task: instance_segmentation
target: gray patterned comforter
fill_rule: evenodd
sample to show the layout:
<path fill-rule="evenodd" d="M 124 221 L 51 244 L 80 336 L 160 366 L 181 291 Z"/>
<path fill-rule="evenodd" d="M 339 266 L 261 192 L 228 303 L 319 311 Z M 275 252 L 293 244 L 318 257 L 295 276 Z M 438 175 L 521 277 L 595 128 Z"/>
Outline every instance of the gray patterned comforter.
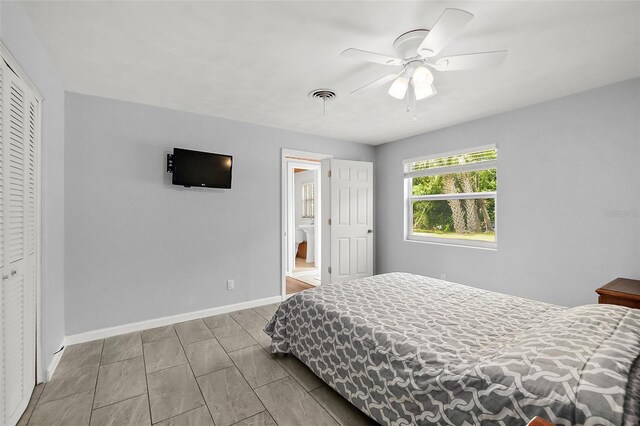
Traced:
<path fill-rule="evenodd" d="M 400 425 L 446 424 L 451 425 L 495 424 L 523 425 L 537 414 L 559 425 L 618 425 L 629 422 L 624 413 L 625 397 L 631 366 L 640 352 L 640 310 L 607 305 L 589 305 L 569 309 L 406 273 L 392 273 L 322 287 L 297 294 L 283 303 L 264 330 L 272 337 L 271 350 L 275 353 L 293 353 L 327 383 L 361 410 L 381 424 Z"/>

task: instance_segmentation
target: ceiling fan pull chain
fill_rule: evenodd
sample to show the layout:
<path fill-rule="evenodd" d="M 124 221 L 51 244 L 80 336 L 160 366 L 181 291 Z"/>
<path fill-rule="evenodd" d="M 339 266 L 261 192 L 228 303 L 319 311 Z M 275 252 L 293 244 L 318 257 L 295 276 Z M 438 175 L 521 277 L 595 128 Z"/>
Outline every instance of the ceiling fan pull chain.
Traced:
<path fill-rule="evenodd" d="M 410 103 L 411 89 L 411 85 L 409 82 L 408 87 L 408 89 L 406 95 L 406 113 L 410 113 Z"/>
<path fill-rule="evenodd" d="M 417 117 L 416 113 L 417 109 L 416 104 L 416 99 L 415 90 L 412 91 L 413 97 L 413 121 L 415 122 L 417 121 Z"/>

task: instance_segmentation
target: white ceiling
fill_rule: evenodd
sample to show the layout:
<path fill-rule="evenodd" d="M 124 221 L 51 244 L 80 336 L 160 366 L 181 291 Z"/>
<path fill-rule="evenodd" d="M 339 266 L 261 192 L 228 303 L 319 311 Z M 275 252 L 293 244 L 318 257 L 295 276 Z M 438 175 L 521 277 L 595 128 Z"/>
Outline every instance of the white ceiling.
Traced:
<path fill-rule="evenodd" d="M 47 46 L 67 90 L 82 93 L 200 113 L 342 139 L 377 144 L 640 76 L 640 2 L 550 2 L 452 2 L 312 2 L 243 2 L 48 2 L 23 2 L 43 43 Z M 387 66 L 354 62 L 338 55 L 346 48 L 354 47 L 393 55 L 392 43 L 399 34 L 415 28 L 430 28 L 446 7 L 457 7 L 473 13 L 476 17 L 441 54 L 446 55 L 508 48 L 510 54 L 500 69 L 438 73 L 434 76 L 438 96 L 418 102 L 418 122 L 413 122 L 402 101 L 389 97 L 384 86 L 355 96 L 348 92 L 389 72 Z M 331 88 L 339 97 L 327 105 L 327 115 L 323 117 L 321 102 L 308 98 L 307 93 L 316 88 Z"/>

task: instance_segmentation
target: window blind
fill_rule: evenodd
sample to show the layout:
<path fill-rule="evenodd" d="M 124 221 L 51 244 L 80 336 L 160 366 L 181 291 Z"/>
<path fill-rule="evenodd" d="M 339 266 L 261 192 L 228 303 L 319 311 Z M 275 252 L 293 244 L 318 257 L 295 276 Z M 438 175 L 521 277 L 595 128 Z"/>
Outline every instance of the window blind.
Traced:
<path fill-rule="evenodd" d="M 434 157 L 429 157 L 407 160 L 403 161 L 404 173 L 405 178 L 447 174 L 489 169 L 497 167 L 497 150 L 495 146 L 488 146 L 478 150 L 456 152 L 442 156 Z"/>

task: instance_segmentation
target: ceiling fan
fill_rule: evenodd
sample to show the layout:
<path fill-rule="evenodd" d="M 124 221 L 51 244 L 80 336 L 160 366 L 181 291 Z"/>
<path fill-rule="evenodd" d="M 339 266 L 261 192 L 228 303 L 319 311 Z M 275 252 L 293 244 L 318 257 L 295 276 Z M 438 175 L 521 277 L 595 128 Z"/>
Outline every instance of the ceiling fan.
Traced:
<path fill-rule="evenodd" d="M 394 41 L 393 46 L 397 56 L 395 57 L 353 48 L 347 49 L 340 54 L 345 57 L 391 66 L 401 66 L 402 70 L 384 76 L 369 83 L 351 92 L 351 94 L 389 82 L 393 80 L 388 92 L 392 97 L 403 100 L 411 88 L 414 101 L 423 99 L 435 95 L 436 91 L 433 85 L 434 78 L 430 69 L 441 72 L 446 71 L 476 69 L 498 67 L 504 60 L 508 51 L 504 50 L 465 54 L 440 58 L 432 62 L 432 58 L 436 57 L 441 51 L 462 29 L 474 17 L 471 13 L 457 9 L 447 8 L 430 30 L 420 29 L 409 31 L 401 35 Z"/>

